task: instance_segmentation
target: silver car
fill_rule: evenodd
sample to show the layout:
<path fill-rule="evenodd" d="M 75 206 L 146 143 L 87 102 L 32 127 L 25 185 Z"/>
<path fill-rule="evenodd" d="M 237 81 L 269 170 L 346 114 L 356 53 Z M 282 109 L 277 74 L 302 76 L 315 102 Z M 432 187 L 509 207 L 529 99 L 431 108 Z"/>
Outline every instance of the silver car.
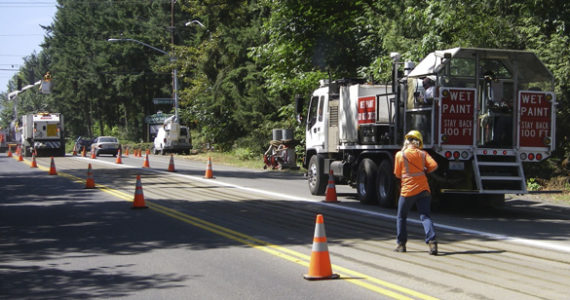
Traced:
<path fill-rule="evenodd" d="M 111 154 L 114 156 L 116 156 L 120 148 L 120 144 L 117 138 L 110 136 L 101 136 L 96 138 L 93 142 L 91 146 L 91 151 L 95 153 L 96 156 L 99 156 L 101 154 Z"/>

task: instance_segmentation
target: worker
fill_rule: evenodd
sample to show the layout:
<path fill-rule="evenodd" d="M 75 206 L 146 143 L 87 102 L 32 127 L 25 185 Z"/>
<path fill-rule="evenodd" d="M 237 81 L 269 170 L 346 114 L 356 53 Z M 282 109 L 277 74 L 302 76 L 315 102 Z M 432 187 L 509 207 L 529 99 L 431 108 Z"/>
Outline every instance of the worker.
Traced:
<path fill-rule="evenodd" d="M 401 179 L 401 190 L 398 205 L 396 230 L 397 228 L 397 245 L 396 252 L 406 252 L 407 232 L 407 219 L 408 213 L 414 203 L 417 205 L 418 212 L 425 231 L 425 240 L 431 255 L 437 255 L 437 246 L 436 235 L 432 221 L 430 216 L 431 194 L 426 174 L 435 171 L 438 167 L 437 163 L 426 151 L 422 150 L 423 146 L 423 138 L 421 133 L 415 129 L 406 134 L 402 150 L 396 153 L 394 169 L 394 173 L 397 178 Z"/>

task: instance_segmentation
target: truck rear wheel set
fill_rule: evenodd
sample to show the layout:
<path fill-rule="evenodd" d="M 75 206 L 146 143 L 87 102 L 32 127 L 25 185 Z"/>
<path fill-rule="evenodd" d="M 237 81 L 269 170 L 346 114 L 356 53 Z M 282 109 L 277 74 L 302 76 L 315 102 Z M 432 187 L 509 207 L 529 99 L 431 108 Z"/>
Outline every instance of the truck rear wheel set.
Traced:
<path fill-rule="evenodd" d="M 364 204 L 372 204 L 377 203 L 383 207 L 390 208 L 395 207 L 397 200 L 396 180 L 392 173 L 392 167 L 390 162 L 386 160 L 381 160 L 379 164 L 370 158 L 365 158 L 359 163 L 356 181 L 356 188 L 359 201 Z M 307 176 L 309 188 L 312 195 L 324 195 L 328 179 L 328 175 L 324 171 L 324 158 L 319 155 L 312 155 L 309 161 Z"/>

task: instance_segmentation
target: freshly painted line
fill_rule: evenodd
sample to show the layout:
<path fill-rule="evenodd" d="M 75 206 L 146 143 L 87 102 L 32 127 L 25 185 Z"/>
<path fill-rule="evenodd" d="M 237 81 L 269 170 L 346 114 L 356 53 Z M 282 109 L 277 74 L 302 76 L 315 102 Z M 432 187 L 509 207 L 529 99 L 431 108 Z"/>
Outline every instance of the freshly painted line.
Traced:
<path fill-rule="evenodd" d="M 318 200 L 314 200 L 280 193 L 267 191 L 259 189 L 240 186 L 235 184 L 224 182 L 217 179 L 206 179 L 195 176 L 169 172 L 161 170 L 149 168 L 144 168 L 144 170 L 158 173 L 162 173 L 203 182 L 244 190 L 250 192 L 288 200 L 308 202 L 329 207 L 334 207 L 338 209 L 379 217 L 392 220 L 396 220 L 396 216 L 388 214 L 364 210 L 340 205 L 341 204 L 327 203 Z M 466 228 L 437 223 L 434 227 L 457 232 L 481 236 L 492 239 L 530 246 L 563 252 L 570 253 L 570 246 L 556 244 L 540 241 L 515 237 L 470 229 Z M 113 163 L 99 160 L 98 162 L 129 168 L 138 168 L 132 166 L 124 165 L 120 165 Z M 420 220 L 408 219 L 408 223 L 421 224 Z M 87 159 L 89 158 L 76 157 L 80 159 Z"/>

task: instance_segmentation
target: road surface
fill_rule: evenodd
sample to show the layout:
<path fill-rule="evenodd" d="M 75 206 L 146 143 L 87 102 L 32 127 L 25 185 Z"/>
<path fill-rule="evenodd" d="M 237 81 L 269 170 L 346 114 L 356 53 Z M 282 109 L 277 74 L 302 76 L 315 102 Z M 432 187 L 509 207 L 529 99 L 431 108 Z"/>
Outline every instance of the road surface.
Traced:
<path fill-rule="evenodd" d="M 0 299 L 120 298 L 136 299 L 566 299 L 570 293 L 570 208 L 540 204 L 512 196 L 504 209 L 492 210 L 474 207 L 443 210 L 433 214 L 440 245 L 440 256 L 428 256 L 421 228 L 414 213 L 410 216 L 408 253 L 395 253 L 395 211 L 374 206 L 365 206 L 356 201 L 353 189 L 337 186 L 340 204 L 322 203 L 323 197 L 310 196 L 304 179 L 298 174 L 241 169 L 213 164 L 214 179 L 204 179 L 205 163 L 175 158 L 176 172 L 167 172 L 169 156 L 149 156 L 150 168 L 141 168 L 144 158 L 123 157 L 123 164 L 116 164 L 113 157 L 99 157 L 95 160 L 79 157 L 54 158 L 58 175 L 48 175 L 50 158 L 38 158 L 39 169 L 29 168 L 29 158 L 22 162 L 2 155 L 0 162 Z M 340 280 L 306 281 L 302 275 L 308 273 L 315 225 L 315 215 L 323 214 L 333 272 L 340 274 Z M 136 175 L 141 175 L 145 201 L 149 209 L 131 210 Z M 84 189 L 88 162 L 92 164 L 96 189 Z"/>

